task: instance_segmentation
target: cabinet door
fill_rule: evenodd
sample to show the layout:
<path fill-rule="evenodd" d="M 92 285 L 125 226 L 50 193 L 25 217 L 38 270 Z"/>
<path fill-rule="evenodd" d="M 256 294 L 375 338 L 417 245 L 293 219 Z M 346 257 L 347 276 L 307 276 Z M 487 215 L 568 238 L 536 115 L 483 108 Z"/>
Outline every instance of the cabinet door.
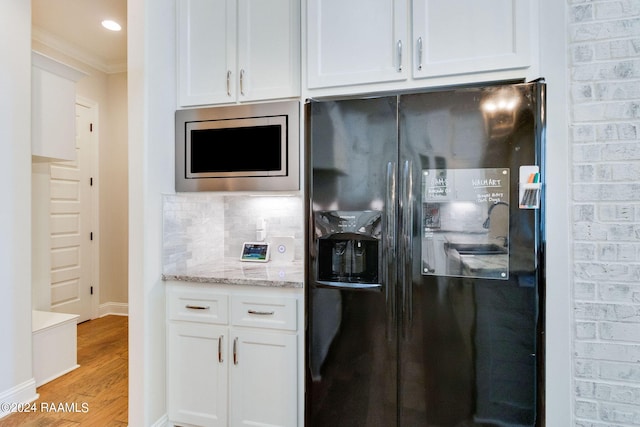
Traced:
<path fill-rule="evenodd" d="M 243 101 L 291 97 L 299 95 L 300 31 L 299 0 L 238 0 L 238 71 L 237 82 L 238 100 Z"/>
<path fill-rule="evenodd" d="M 429 77 L 518 68 L 530 66 L 530 18 L 534 16 L 531 0 L 446 0 L 413 0 L 413 77 Z"/>
<path fill-rule="evenodd" d="M 231 390 L 231 426 L 284 426 L 295 427 L 297 423 L 297 336 L 293 334 L 258 332 L 239 329 L 232 330 L 233 343 L 232 358 L 230 362 Z"/>
<path fill-rule="evenodd" d="M 227 426 L 227 389 L 228 385 L 226 351 L 228 351 L 226 328 L 213 325 L 199 324 L 184 322 L 170 322 L 168 326 L 168 377 L 167 381 L 168 415 L 171 422 L 186 423 L 201 426 Z"/>
<path fill-rule="evenodd" d="M 180 106 L 202 105 L 235 101 L 236 61 L 236 0 L 177 0 L 178 30 L 178 102 Z"/>
<path fill-rule="evenodd" d="M 76 83 L 85 73 L 36 52 L 32 52 L 32 82 L 31 86 L 32 124 L 32 155 L 59 160 L 76 160 Z"/>
<path fill-rule="evenodd" d="M 407 40 L 407 24 L 408 18 L 405 0 L 351 0 L 347 2 L 340 0 L 309 0 L 307 5 L 308 87 L 313 88 L 405 80 L 408 75 L 409 62 Z"/>

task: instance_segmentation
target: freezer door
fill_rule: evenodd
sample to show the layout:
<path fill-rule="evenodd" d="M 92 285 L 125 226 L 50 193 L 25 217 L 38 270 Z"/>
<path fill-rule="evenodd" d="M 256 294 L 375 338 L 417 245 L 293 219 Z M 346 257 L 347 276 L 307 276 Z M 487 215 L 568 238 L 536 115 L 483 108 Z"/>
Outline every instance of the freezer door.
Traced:
<path fill-rule="evenodd" d="M 363 426 L 395 426 L 397 421 L 397 343 L 394 290 L 395 282 L 395 265 L 391 264 L 395 247 L 395 196 L 393 190 L 397 158 L 397 97 L 354 100 L 313 102 L 307 106 L 307 118 L 309 165 L 308 188 L 309 196 L 307 241 L 308 245 L 307 292 L 307 357 L 305 418 L 307 426 Z"/>
<path fill-rule="evenodd" d="M 540 113 L 544 100 L 544 84 L 537 83 L 476 88 L 401 96 L 399 105 L 400 171 L 400 243 L 401 326 L 399 375 L 400 379 L 400 425 L 448 426 L 535 426 L 538 415 L 539 356 L 540 293 L 542 288 L 540 264 L 542 188 L 541 147 L 543 124 Z"/>

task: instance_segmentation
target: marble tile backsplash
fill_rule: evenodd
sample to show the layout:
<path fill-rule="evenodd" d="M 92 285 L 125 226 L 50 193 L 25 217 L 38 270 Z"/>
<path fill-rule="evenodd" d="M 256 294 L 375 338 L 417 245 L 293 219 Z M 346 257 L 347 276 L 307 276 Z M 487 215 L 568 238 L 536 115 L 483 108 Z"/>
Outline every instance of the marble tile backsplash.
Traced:
<path fill-rule="evenodd" d="M 239 257 L 243 241 L 256 241 L 256 225 L 259 218 L 264 218 L 266 225 L 266 241 L 273 237 L 290 236 L 295 238 L 295 259 L 300 260 L 303 254 L 303 209 L 301 196 L 271 196 L 221 195 L 217 193 L 182 193 L 163 196 L 163 273 L 173 272 L 218 259 Z"/>

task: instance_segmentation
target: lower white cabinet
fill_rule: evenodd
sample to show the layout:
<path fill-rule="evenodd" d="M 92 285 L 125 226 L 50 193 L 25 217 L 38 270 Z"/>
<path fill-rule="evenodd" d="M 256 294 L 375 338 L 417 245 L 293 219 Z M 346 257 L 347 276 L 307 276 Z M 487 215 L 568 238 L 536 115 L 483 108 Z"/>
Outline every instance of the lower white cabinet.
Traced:
<path fill-rule="evenodd" d="M 167 287 L 168 324 L 167 333 L 167 403 L 170 425 L 197 426 L 296 426 L 298 422 L 298 379 L 299 363 L 298 298 L 291 295 L 272 295 L 267 293 L 278 293 L 277 289 L 254 293 L 216 288 L 212 286 L 194 286 L 171 282 Z"/>
<path fill-rule="evenodd" d="M 227 397 L 228 382 L 227 367 L 223 355 L 218 355 L 219 348 L 225 345 L 225 337 L 228 333 L 227 328 L 214 325 L 198 324 L 183 322 L 170 322 L 168 328 L 168 417 L 173 422 L 201 426 L 228 426 Z"/>
<path fill-rule="evenodd" d="M 297 374 L 295 376 L 297 339 L 296 335 L 233 329 L 231 331 L 233 354 L 230 371 L 231 426 L 296 426 L 297 422 Z"/>

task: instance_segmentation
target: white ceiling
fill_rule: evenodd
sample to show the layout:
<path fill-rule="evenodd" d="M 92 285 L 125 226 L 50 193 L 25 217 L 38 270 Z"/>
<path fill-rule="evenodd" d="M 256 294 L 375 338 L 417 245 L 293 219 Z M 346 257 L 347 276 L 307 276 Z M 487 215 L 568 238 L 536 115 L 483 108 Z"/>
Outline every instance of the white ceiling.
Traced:
<path fill-rule="evenodd" d="M 114 72 L 126 71 L 127 19 L 127 0 L 32 0 L 32 35 L 35 40 L 84 62 L 107 73 Z M 103 19 L 113 19 L 122 25 L 122 31 L 114 32 L 105 29 L 100 25 Z"/>

